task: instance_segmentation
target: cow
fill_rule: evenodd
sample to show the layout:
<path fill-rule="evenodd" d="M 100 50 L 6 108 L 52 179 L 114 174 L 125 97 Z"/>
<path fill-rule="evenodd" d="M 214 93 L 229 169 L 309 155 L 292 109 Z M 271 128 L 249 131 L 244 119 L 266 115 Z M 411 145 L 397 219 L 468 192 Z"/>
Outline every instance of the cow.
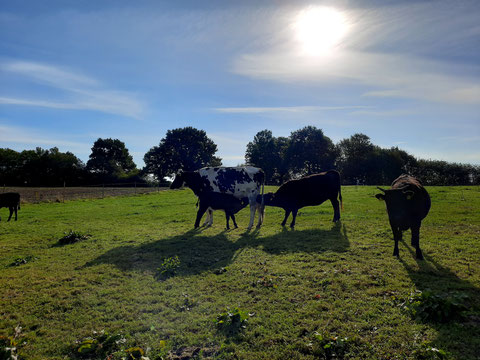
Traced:
<path fill-rule="evenodd" d="M 230 194 L 207 191 L 199 194 L 199 207 L 194 227 L 198 229 L 201 218 L 207 209 L 218 210 L 224 210 L 226 217 L 226 229 L 230 230 L 229 221 L 230 217 L 234 223 L 234 228 L 238 228 L 234 215 L 249 204 L 249 201 L 247 197 L 239 199 Z M 213 222 L 213 218 L 210 213 L 208 226 L 211 226 Z"/>
<path fill-rule="evenodd" d="M 11 192 L 7 192 L 9 193 L 4 193 L 0 194 L 0 208 L 4 207 L 8 207 L 10 212 L 9 217 L 7 221 L 10 221 L 12 216 L 13 212 L 15 212 L 15 221 L 17 221 L 17 209 L 20 210 L 20 195 L 19 193 Z"/>
<path fill-rule="evenodd" d="M 343 210 L 343 203 L 341 194 L 340 175 L 336 170 L 330 170 L 325 172 L 311 175 L 298 179 L 291 180 L 281 185 L 275 193 L 268 193 L 264 195 L 264 205 L 269 206 L 282 207 L 285 211 L 285 216 L 281 225 L 285 226 L 287 220 L 291 212 L 293 218 L 290 227 L 294 229 L 297 213 L 299 209 L 307 206 L 314 206 L 322 204 L 325 200 L 330 200 L 334 209 L 334 213 L 333 222 L 337 222 L 340 218 L 339 202 L 336 198 L 338 197 Z"/>
<path fill-rule="evenodd" d="M 196 196 L 200 196 L 203 192 L 215 192 L 229 194 L 239 199 L 247 197 L 250 205 L 250 221 L 248 227 L 249 231 L 252 227 L 254 222 L 255 213 L 258 208 L 259 215 L 257 227 L 258 229 L 263 222 L 263 217 L 264 213 L 262 203 L 257 204 L 257 196 L 261 194 L 263 196 L 265 176 L 263 170 L 259 168 L 248 166 L 242 167 L 207 167 L 194 171 L 184 171 L 177 174 L 170 187 L 172 189 L 177 189 L 183 186 L 184 184 L 192 190 Z"/>
<path fill-rule="evenodd" d="M 411 228 L 411 245 L 415 247 L 416 251 L 416 258 L 423 261 L 423 255 L 419 245 L 419 237 L 421 222 L 427 215 L 431 206 L 431 200 L 429 195 L 425 188 L 421 185 L 420 181 L 412 176 L 406 174 L 402 174 L 392 182 L 391 188 L 386 190 L 379 187 L 377 188 L 384 193 L 374 195 L 377 199 L 385 201 L 390 224 L 393 234 L 395 243 L 393 255 L 399 257 L 399 252 L 398 243 L 402 238 L 402 232 Z"/>

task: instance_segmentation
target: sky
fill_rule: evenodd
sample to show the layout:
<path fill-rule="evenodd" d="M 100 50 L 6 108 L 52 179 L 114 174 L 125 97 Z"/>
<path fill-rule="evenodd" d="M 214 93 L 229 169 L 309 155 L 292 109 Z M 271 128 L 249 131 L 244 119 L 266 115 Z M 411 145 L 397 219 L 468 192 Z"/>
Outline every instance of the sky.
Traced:
<path fill-rule="evenodd" d="M 396 146 L 419 158 L 465 163 L 480 164 L 480 4 L 476 1 L 407 1 L 368 0 L 306 1 L 192 0 L 166 1 L 0 0 L 0 147 L 18 150 L 58 147 L 62 151 L 70 151 L 86 163 L 96 138 L 117 138 L 125 143 L 138 167 L 144 167 L 143 155 L 164 138 L 167 130 L 189 126 L 204 130 L 218 146 L 217 155 L 227 167 L 244 163 L 246 146 L 260 130 L 270 129 L 275 137 L 285 136 L 308 125 L 319 128 L 336 143 L 356 133 L 368 134 L 373 144 L 388 148 Z"/>

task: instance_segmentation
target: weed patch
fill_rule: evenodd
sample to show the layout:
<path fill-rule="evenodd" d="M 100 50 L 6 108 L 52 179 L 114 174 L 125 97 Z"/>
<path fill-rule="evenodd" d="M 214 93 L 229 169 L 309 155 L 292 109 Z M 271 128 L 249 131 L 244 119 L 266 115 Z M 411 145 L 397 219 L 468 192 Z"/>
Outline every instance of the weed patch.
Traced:
<path fill-rule="evenodd" d="M 162 263 L 161 266 L 156 270 L 158 271 L 161 278 L 168 278 L 175 275 L 181 264 L 180 260 L 178 256 L 174 256 L 172 257 L 164 258 Z"/>
<path fill-rule="evenodd" d="M 235 335 L 242 330 L 246 328 L 247 323 L 249 316 L 254 316 L 245 311 L 240 309 L 236 307 L 232 310 L 228 309 L 217 316 L 216 321 L 216 325 L 219 330 L 228 336 L 232 336 Z"/>
<path fill-rule="evenodd" d="M 58 240 L 58 245 L 63 246 L 61 245 L 73 244 L 82 240 L 84 240 L 88 239 L 91 235 L 82 233 L 77 231 L 70 230 L 69 232 L 64 232 L 64 236 Z"/>
<path fill-rule="evenodd" d="M 464 304 L 467 296 L 463 294 L 455 294 L 451 295 L 441 294 L 435 294 L 430 291 L 418 291 L 411 296 L 403 306 L 415 319 L 427 322 L 432 322 L 445 323 L 454 320 L 461 319 L 467 308 Z"/>

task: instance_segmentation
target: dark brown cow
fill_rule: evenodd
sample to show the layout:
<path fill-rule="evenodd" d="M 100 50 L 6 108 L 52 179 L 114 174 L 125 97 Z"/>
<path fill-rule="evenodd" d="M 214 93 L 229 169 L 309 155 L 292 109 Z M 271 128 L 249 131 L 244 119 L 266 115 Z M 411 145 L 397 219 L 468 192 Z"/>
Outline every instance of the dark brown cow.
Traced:
<path fill-rule="evenodd" d="M 315 174 L 299 179 L 289 181 L 280 186 L 278 190 L 274 193 L 269 193 L 264 195 L 264 204 L 268 206 L 282 207 L 285 211 L 285 216 L 281 225 L 285 226 L 287 220 L 291 212 L 293 218 L 290 227 L 294 228 L 298 210 L 306 206 L 314 206 L 322 204 L 325 200 L 330 200 L 334 209 L 334 213 L 333 222 L 340 220 L 340 210 L 338 197 L 343 208 L 341 192 L 340 175 L 336 170 L 331 170 L 326 172 Z"/>
<path fill-rule="evenodd" d="M 417 179 L 409 175 L 403 174 L 393 181 L 391 188 L 386 190 L 379 188 L 384 194 L 377 194 L 376 197 L 381 200 L 385 200 L 389 220 L 394 237 L 395 244 L 393 255 L 399 257 L 399 252 L 398 243 L 402 238 L 402 232 L 411 228 L 411 245 L 416 248 L 416 259 L 423 259 L 423 255 L 419 245 L 419 234 L 422 220 L 426 217 L 431 206 L 431 202 L 429 194 Z"/>
<path fill-rule="evenodd" d="M 15 212 L 15 221 L 17 221 L 17 209 L 20 209 L 20 193 L 10 192 L 8 193 L 4 193 L 0 194 L 0 208 L 4 207 L 8 207 L 10 212 L 10 214 L 8 220 L 9 222 L 12 216 L 13 212 Z"/>

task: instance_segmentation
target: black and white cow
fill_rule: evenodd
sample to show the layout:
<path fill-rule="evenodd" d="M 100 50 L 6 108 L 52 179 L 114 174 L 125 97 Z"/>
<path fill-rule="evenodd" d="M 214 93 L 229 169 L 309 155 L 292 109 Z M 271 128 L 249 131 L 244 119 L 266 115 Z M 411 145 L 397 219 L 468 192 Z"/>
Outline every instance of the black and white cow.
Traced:
<path fill-rule="evenodd" d="M 250 220 L 248 229 L 252 228 L 254 221 L 255 213 L 258 208 L 259 215 L 257 227 L 260 227 L 263 222 L 264 213 L 262 204 L 256 202 L 258 194 L 263 194 L 265 176 L 263 170 L 259 168 L 248 166 L 242 167 L 207 167 L 194 171 L 185 171 L 178 173 L 170 187 L 172 189 L 177 189 L 181 187 L 185 184 L 198 196 L 204 192 L 218 192 L 232 195 L 239 199 L 247 197 L 250 205 Z"/>

